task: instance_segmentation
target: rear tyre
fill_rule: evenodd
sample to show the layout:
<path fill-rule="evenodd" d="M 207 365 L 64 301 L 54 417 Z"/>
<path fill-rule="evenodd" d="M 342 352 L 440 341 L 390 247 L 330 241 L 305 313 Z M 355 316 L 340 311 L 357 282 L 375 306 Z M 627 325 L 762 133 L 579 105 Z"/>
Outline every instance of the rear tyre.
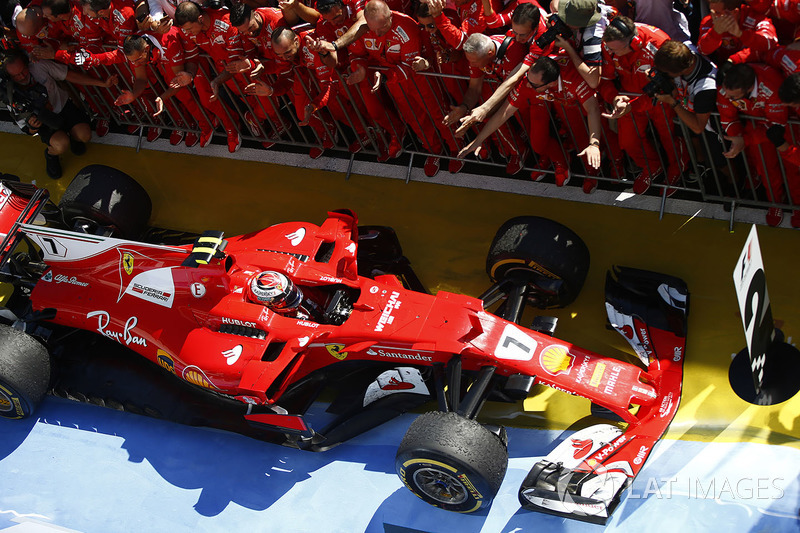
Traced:
<path fill-rule="evenodd" d="M 590 263 L 589 249 L 577 234 L 562 224 L 545 218 L 533 216 L 520 216 L 509 220 L 501 226 L 493 240 L 487 258 L 487 271 L 492 281 L 499 282 L 505 280 L 526 283 L 530 289 L 530 304 L 541 309 L 567 306 L 577 298 L 584 284 Z"/>
<path fill-rule="evenodd" d="M 406 487 L 427 503 L 446 510 L 458 512 L 472 512 L 489 506 L 499 489 L 507 469 L 508 455 L 506 448 L 500 438 L 475 421 L 451 412 L 430 412 L 421 415 L 412 423 L 398 449 L 396 457 L 396 471 Z"/>
<path fill-rule="evenodd" d="M 90 165 L 81 170 L 66 189 L 59 206 L 64 214 L 65 221 L 70 227 L 92 225 L 112 227 L 112 236 L 125 239 L 136 239 L 141 236 L 147 226 L 152 210 L 152 202 L 144 188 L 131 177 L 116 169 L 103 165 Z M 92 227 L 86 230 L 93 231 Z"/>
<path fill-rule="evenodd" d="M 32 337 L 21 331 L 14 329 L 9 326 L 0 324 L 0 417 L 15 419 L 22 419 L 31 415 L 48 389 L 50 377 L 50 358 L 46 348 Z"/>

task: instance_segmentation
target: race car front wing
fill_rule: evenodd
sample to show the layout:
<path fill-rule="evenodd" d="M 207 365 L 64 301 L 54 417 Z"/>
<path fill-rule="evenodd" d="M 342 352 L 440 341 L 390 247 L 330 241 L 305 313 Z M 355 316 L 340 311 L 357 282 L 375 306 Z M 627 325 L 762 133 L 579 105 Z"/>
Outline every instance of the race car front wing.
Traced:
<path fill-rule="evenodd" d="M 630 415 L 624 417 L 628 427 L 624 430 L 616 425 L 596 424 L 572 434 L 532 468 L 519 489 L 519 500 L 524 508 L 590 522 L 605 524 L 671 422 L 677 410 L 681 393 L 688 309 L 688 288 L 681 279 L 657 273 L 618 266 L 606 279 L 606 305 L 609 321 L 614 329 L 624 336 L 646 368 L 644 375 L 647 384 L 657 392 L 656 401 L 640 406 L 631 406 Z"/>

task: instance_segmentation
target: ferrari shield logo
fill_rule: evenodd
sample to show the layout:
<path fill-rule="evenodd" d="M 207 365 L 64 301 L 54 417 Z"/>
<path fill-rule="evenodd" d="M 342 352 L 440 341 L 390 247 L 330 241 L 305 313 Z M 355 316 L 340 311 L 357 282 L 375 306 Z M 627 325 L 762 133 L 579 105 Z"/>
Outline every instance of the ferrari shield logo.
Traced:
<path fill-rule="evenodd" d="M 326 344 L 326 348 L 329 354 L 339 360 L 344 360 L 347 356 L 349 352 L 340 352 L 346 345 L 338 344 Z"/>
<path fill-rule="evenodd" d="M 133 271 L 134 260 L 133 255 L 128 252 L 124 252 L 122 260 L 124 271 L 129 275 L 131 275 Z"/>

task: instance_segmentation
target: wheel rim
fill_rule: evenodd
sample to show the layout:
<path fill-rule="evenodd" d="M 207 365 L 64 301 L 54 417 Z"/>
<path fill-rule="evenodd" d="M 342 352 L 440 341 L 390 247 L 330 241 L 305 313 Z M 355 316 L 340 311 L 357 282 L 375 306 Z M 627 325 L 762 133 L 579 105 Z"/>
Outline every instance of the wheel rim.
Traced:
<path fill-rule="evenodd" d="M 11 399 L 0 386 L 0 412 L 9 412 L 12 410 L 13 406 Z"/>
<path fill-rule="evenodd" d="M 435 468 L 423 467 L 414 472 L 413 477 L 415 483 L 421 492 L 430 498 L 441 503 L 455 505 L 460 504 L 466 501 L 469 494 L 466 488 L 462 482 L 452 475 Z"/>

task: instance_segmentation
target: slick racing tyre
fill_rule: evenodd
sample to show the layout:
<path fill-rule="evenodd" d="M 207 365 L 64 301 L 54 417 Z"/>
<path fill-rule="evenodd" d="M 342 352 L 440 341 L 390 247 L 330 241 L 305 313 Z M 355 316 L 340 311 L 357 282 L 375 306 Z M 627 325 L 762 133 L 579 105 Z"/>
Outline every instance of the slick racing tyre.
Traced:
<path fill-rule="evenodd" d="M 529 290 L 529 302 L 532 306 L 544 309 L 569 305 L 577 298 L 583 286 L 589 268 L 590 258 L 588 248 L 577 234 L 561 224 L 545 218 L 533 216 L 520 216 L 509 220 L 502 225 L 493 240 L 487 258 L 487 272 L 492 280 L 498 282 L 507 279 L 527 283 Z"/>
<path fill-rule="evenodd" d="M 133 178 L 118 170 L 104 165 L 90 165 L 79 171 L 66 190 L 59 205 L 64 215 L 65 222 L 69 227 L 82 226 L 89 232 L 93 232 L 95 228 L 90 226 L 107 226 L 112 228 L 114 237 L 126 239 L 137 239 L 145 230 L 152 211 L 152 202 L 146 191 Z"/>
<path fill-rule="evenodd" d="M 508 454 L 505 446 L 498 436 L 494 434 L 477 422 L 451 412 L 430 412 L 421 415 L 412 423 L 398 449 L 395 465 L 397 473 L 407 488 L 427 503 L 446 510 L 460 512 L 473 512 L 489 505 L 499 490 L 507 468 Z"/>
<path fill-rule="evenodd" d="M 46 348 L 32 337 L 21 331 L 14 329 L 9 326 L 0 324 L 0 417 L 15 419 L 25 418 L 31 415 L 48 389 L 50 376 L 50 359 Z"/>

